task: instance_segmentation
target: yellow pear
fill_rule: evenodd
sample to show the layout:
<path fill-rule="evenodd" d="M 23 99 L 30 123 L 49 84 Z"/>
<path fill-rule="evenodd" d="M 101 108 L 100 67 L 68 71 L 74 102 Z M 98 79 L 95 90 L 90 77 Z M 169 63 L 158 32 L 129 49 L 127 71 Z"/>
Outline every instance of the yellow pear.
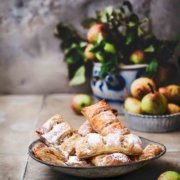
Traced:
<path fill-rule="evenodd" d="M 172 103 L 169 103 L 168 106 L 167 110 L 168 114 L 171 114 L 180 113 L 180 106 L 177 105 Z"/>
<path fill-rule="evenodd" d="M 151 90 L 151 89 L 148 84 L 149 84 L 154 88 L 152 89 L 156 89 L 156 86 L 153 80 L 149 78 L 145 77 L 141 77 L 133 81 L 130 88 L 131 94 L 134 97 L 140 100 L 147 94 L 152 91 Z"/>
<path fill-rule="evenodd" d="M 137 99 L 132 97 L 128 97 L 128 99 L 127 97 L 124 103 L 124 106 L 125 110 L 131 113 L 140 114 L 141 114 L 142 110 L 141 112 L 141 102 Z"/>
<path fill-rule="evenodd" d="M 173 103 L 178 104 L 180 105 L 180 85 L 176 85 L 172 84 L 173 85 L 167 85 L 169 86 L 159 88 L 159 92 L 164 95 L 167 99 L 169 103 Z"/>

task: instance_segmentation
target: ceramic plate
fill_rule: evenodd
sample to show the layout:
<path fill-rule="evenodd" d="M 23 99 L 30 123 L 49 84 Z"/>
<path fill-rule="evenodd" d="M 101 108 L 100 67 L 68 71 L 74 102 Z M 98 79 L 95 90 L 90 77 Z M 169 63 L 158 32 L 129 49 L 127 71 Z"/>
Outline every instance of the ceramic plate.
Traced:
<path fill-rule="evenodd" d="M 39 163 L 45 164 L 46 165 L 53 169 L 62 173 L 63 173 L 75 176 L 93 178 L 100 178 L 117 176 L 129 173 L 140 168 L 154 160 L 159 158 L 163 155 L 164 155 L 166 151 L 166 147 L 163 145 L 159 143 L 140 137 L 143 143 L 143 147 L 144 147 L 149 144 L 152 143 L 159 145 L 162 149 L 163 151 L 158 155 L 150 159 L 136 162 L 126 164 L 107 166 L 97 166 L 83 167 L 79 167 L 65 166 L 55 165 L 49 164 L 40 160 L 35 157 L 32 151 L 33 146 L 41 140 L 37 140 L 32 143 L 29 147 L 29 155 L 35 160 Z"/>

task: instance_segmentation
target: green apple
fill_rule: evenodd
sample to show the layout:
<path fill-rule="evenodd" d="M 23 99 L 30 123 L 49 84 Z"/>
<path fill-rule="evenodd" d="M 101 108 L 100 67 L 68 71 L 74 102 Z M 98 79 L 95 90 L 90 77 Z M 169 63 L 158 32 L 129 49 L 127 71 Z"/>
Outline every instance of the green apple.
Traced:
<path fill-rule="evenodd" d="M 91 100 L 91 96 L 87 94 L 77 94 L 72 98 L 71 103 L 71 107 L 74 112 L 78 114 L 81 114 L 81 110 L 85 107 L 90 106 L 92 102 Z"/>
<path fill-rule="evenodd" d="M 139 64 L 144 63 L 144 52 L 142 50 L 138 50 L 134 52 L 133 52 L 130 57 L 131 62 L 133 62 L 135 64 Z"/>
<path fill-rule="evenodd" d="M 91 26 L 87 33 L 87 38 L 88 42 L 92 43 L 96 43 L 100 37 L 104 37 L 103 27 L 104 29 L 103 24 L 95 24 Z"/>
<path fill-rule="evenodd" d="M 163 173 L 158 177 L 158 180 L 180 180 L 180 173 L 179 173 L 175 171 L 167 171 Z"/>
<path fill-rule="evenodd" d="M 105 43 L 104 49 L 106 52 L 114 54 L 116 51 L 114 45 L 110 43 Z"/>

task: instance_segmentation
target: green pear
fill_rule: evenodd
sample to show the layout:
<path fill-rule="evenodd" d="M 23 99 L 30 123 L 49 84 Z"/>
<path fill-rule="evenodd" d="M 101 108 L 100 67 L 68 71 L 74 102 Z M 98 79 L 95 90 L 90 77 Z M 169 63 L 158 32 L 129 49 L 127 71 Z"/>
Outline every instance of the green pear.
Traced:
<path fill-rule="evenodd" d="M 167 101 L 166 97 L 162 94 L 158 92 L 153 90 L 154 89 L 150 89 L 153 91 L 150 93 L 149 93 L 143 97 L 142 101 L 141 102 L 141 108 L 144 113 L 148 114 L 157 115 L 161 115 L 165 113 L 167 109 L 168 104 Z"/>
<path fill-rule="evenodd" d="M 179 173 L 175 171 L 167 171 L 163 173 L 158 177 L 158 180 L 180 180 L 180 173 Z"/>
<path fill-rule="evenodd" d="M 128 97 L 128 99 L 127 97 L 124 103 L 124 107 L 126 111 L 131 112 L 129 113 L 141 114 L 142 110 L 141 112 L 141 101 L 140 101 L 137 99 L 132 97 Z"/>

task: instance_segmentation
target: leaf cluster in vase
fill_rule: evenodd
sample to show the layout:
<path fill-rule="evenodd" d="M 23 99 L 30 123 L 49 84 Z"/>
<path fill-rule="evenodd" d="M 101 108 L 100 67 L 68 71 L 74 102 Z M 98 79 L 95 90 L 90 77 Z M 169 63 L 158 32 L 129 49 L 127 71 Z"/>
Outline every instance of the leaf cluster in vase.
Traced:
<path fill-rule="evenodd" d="M 115 73 L 121 65 L 144 64 L 148 64 L 146 71 L 148 76 L 153 76 L 156 72 L 159 64 L 167 62 L 172 56 L 177 45 L 178 41 L 159 40 L 150 32 L 150 22 L 148 18 L 139 19 L 139 17 L 135 14 L 131 5 L 128 1 L 125 1 L 116 8 L 109 6 L 102 10 L 96 12 L 96 17 L 88 18 L 82 22 L 82 26 L 87 29 L 87 36 L 82 38 L 72 26 L 62 22 L 58 24 L 55 30 L 55 36 L 61 40 L 61 48 L 64 52 L 65 56 L 65 61 L 68 65 L 70 85 L 78 85 L 84 83 L 87 77 L 91 72 L 92 62 L 99 62 L 102 64 L 100 74 L 101 79 L 109 73 Z"/>

